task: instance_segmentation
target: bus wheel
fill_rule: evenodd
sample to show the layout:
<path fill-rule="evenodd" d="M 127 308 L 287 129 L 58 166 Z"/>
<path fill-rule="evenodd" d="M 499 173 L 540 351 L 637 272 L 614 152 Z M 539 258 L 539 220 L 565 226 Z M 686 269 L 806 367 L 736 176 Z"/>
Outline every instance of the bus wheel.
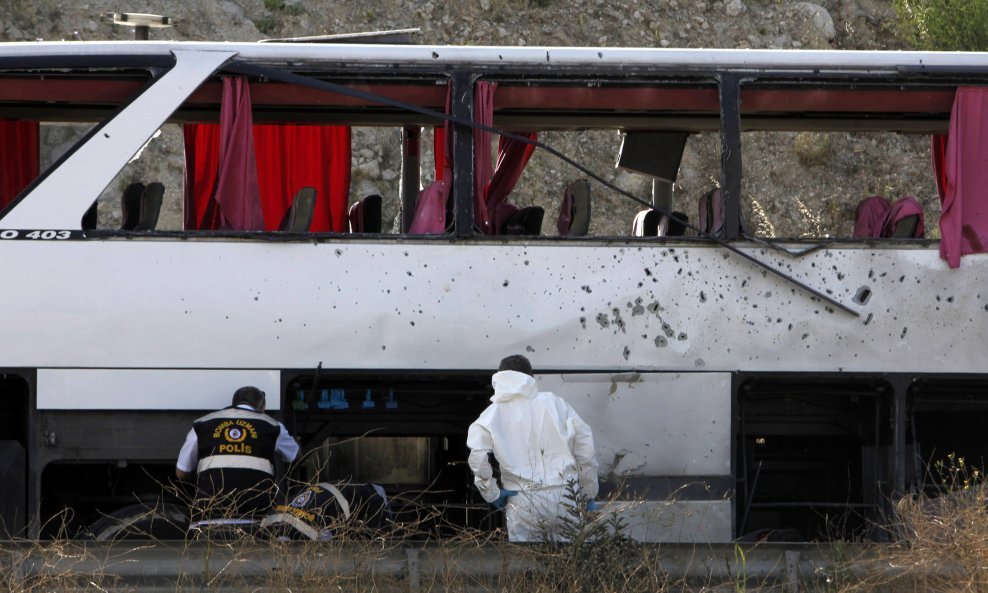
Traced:
<path fill-rule="evenodd" d="M 171 504 L 159 504 L 154 506 L 143 504 L 135 504 L 117 510 L 103 517 L 86 528 L 83 532 L 83 538 L 99 541 L 109 541 L 134 539 L 163 540 L 185 539 L 189 520 L 187 510 L 182 506 Z"/>

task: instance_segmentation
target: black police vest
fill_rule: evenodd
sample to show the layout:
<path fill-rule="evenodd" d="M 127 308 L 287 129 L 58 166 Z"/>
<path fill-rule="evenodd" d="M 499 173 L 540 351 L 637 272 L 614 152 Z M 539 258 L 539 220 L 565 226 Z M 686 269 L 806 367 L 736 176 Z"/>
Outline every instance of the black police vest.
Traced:
<path fill-rule="evenodd" d="M 392 521 L 390 505 L 371 484 L 339 484 L 319 483 L 294 492 L 286 503 L 277 505 L 272 513 L 262 521 L 262 526 L 275 536 L 291 539 L 328 539 L 332 534 L 330 528 L 346 528 L 350 536 L 369 535 L 390 525 Z"/>
<path fill-rule="evenodd" d="M 247 515 L 260 511 L 265 512 L 271 507 L 274 487 L 274 468 L 276 445 L 281 428 L 278 422 L 266 414 L 235 407 L 230 407 L 199 418 L 193 424 L 198 443 L 197 489 L 197 506 L 208 515 L 217 516 Z"/>

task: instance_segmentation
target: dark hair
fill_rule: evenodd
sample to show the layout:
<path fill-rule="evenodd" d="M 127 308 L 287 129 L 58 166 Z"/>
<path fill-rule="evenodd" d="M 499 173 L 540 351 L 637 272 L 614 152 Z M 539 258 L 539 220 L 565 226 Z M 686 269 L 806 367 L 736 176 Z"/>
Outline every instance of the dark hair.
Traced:
<path fill-rule="evenodd" d="M 249 405 L 258 411 L 265 407 L 265 393 L 256 387 L 252 386 L 246 386 L 240 388 L 234 393 L 232 401 L 233 405 L 245 404 Z"/>
<path fill-rule="evenodd" d="M 532 366 L 529 360 L 523 355 L 512 355 L 501 360 L 498 371 L 510 370 L 520 372 L 528 375 L 533 376 Z"/>

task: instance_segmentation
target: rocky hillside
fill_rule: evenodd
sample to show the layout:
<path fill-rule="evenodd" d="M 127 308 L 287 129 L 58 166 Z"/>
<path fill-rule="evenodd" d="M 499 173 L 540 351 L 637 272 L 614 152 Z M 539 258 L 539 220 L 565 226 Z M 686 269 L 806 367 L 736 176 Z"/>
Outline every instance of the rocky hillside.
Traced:
<path fill-rule="evenodd" d="M 886 0 L 823 0 L 818 4 L 785 0 L 376 0 L 362 3 L 333 0 L 131 0 L 124 3 L 99 0 L 0 0 L 0 40 L 130 39 L 133 31 L 113 25 L 101 15 L 113 11 L 146 12 L 170 16 L 178 21 L 174 28 L 152 30 L 151 39 L 252 41 L 264 38 L 329 34 L 413 27 L 421 28 L 420 43 L 482 45 L 533 45 L 841 49 L 902 49 L 894 31 L 894 13 Z M 746 213 L 752 226 L 768 236 L 849 235 L 854 205 L 867 194 L 916 195 L 927 207 L 927 227 L 935 230 L 937 205 L 928 163 L 928 138 L 776 133 L 745 137 Z M 145 155 L 106 192 L 105 200 L 115 204 L 121 188 L 134 178 L 167 180 L 170 204 L 161 224 L 171 228 L 180 227 L 181 141 L 179 130 L 167 126 Z M 398 169 L 397 139 L 364 128 L 355 132 L 353 197 L 373 192 L 396 197 Z M 542 139 L 646 199 L 650 186 L 643 178 L 614 169 L 619 140 L 614 133 L 594 133 L 578 142 L 564 134 L 548 134 Z M 674 198 L 676 207 L 690 212 L 696 198 L 717 179 L 718 143 L 712 135 L 700 135 L 689 141 Z M 537 154 L 514 194 L 547 206 L 547 220 L 564 182 L 580 175 L 551 158 Z M 595 194 L 594 234 L 626 234 L 638 205 L 603 190 Z M 52 159 L 73 140 L 73 130 L 52 127 L 47 130 Z M 113 226 L 120 215 L 104 207 L 100 223 Z"/>

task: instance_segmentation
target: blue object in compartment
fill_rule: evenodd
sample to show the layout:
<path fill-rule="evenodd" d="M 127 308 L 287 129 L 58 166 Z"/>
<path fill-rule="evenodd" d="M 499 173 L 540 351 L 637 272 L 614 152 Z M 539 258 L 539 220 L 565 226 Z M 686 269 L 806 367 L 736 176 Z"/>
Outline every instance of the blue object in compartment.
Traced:
<path fill-rule="evenodd" d="M 330 400 L 332 409 L 345 409 L 349 408 L 349 404 L 345 397 L 345 391 L 342 389 L 336 389 L 331 391 L 331 398 Z"/>
<path fill-rule="evenodd" d="M 398 409 L 398 403 L 395 399 L 393 390 L 390 390 L 389 393 L 388 398 L 386 402 L 386 408 L 391 409 Z"/>
<path fill-rule="evenodd" d="M 330 399 L 329 393 L 331 393 L 326 389 L 322 389 L 320 393 L 320 399 L 315 403 L 319 409 L 332 409 L 334 406 Z M 335 393 L 335 389 L 331 391 Z"/>
<path fill-rule="evenodd" d="M 365 409 L 371 409 L 375 407 L 375 404 L 372 398 L 372 393 L 370 389 L 368 389 L 365 395 L 365 398 L 361 406 Z"/>

